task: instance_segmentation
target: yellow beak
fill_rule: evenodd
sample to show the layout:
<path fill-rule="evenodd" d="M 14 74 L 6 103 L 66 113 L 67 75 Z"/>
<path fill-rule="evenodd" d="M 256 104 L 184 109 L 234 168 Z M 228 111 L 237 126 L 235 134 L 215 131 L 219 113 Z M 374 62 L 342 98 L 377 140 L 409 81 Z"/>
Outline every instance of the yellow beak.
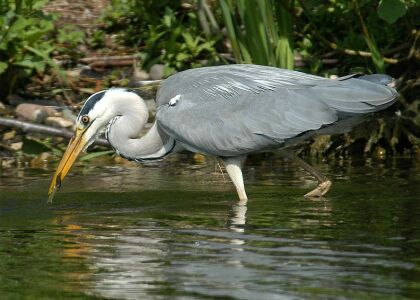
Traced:
<path fill-rule="evenodd" d="M 67 148 L 64 154 L 52 179 L 48 193 L 49 199 L 48 197 L 48 202 L 52 202 L 55 193 L 61 186 L 61 184 L 71 167 L 77 158 L 79 154 L 84 148 L 88 141 L 85 139 L 84 135 L 87 129 L 87 128 L 83 129 L 77 129 L 75 136 L 71 139 Z"/>

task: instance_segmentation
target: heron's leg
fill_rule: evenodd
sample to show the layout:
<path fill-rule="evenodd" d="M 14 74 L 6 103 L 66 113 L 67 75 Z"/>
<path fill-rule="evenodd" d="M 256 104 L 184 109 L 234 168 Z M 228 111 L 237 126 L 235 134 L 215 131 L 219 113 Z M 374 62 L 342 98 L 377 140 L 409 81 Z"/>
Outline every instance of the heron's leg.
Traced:
<path fill-rule="evenodd" d="M 324 195 L 328 192 L 331 187 L 332 184 L 330 180 L 324 175 L 319 171 L 303 160 L 296 155 L 290 152 L 283 149 L 280 151 L 282 155 L 290 159 L 296 163 L 305 170 L 315 177 L 318 181 L 318 185 L 315 189 L 304 195 L 306 197 L 320 197 Z"/>
<path fill-rule="evenodd" d="M 238 156 L 240 157 L 236 157 L 222 158 L 225 165 L 226 170 L 232 181 L 237 191 L 240 201 L 243 202 L 247 201 L 247 196 L 245 190 L 242 172 L 242 165 L 246 157 L 242 156 Z"/>

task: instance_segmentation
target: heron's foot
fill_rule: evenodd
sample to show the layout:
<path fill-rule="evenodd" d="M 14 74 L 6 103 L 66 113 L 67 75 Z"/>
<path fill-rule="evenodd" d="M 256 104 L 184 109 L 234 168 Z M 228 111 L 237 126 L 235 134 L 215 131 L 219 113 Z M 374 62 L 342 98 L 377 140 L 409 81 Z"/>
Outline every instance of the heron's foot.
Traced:
<path fill-rule="evenodd" d="M 321 197 L 325 195 L 330 189 L 332 185 L 331 181 L 330 180 L 326 180 L 326 181 L 320 183 L 317 188 L 304 195 L 304 197 L 309 198 Z"/>

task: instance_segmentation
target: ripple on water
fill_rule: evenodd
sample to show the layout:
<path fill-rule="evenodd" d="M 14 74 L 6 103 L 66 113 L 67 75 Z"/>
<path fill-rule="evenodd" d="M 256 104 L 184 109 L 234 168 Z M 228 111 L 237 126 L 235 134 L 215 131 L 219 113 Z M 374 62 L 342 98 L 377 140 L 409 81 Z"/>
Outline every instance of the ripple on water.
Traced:
<path fill-rule="evenodd" d="M 224 183 L 222 175 L 214 171 L 214 162 L 198 165 L 185 171 L 186 163 L 154 165 L 141 168 L 108 167 L 104 168 L 75 168 L 52 206 L 45 205 L 49 173 L 25 170 L 18 175 L 1 175 L 0 181 L 0 294 L 16 298 L 85 298 L 91 295 L 108 298 L 139 299 L 206 299 L 219 297 L 225 299 L 388 299 L 418 299 L 420 295 L 420 263 L 418 254 L 420 250 L 420 205 L 418 195 L 419 165 L 412 161 L 368 162 L 352 161 L 331 162 L 321 167 L 336 183 L 326 199 L 308 200 L 301 196 L 316 183 L 310 177 L 280 160 L 269 158 L 264 165 L 252 160 L 250 170 L 245 173 L 250 199 L 247 206 L 236 205 L 236 197 L 230 183 Z"/>

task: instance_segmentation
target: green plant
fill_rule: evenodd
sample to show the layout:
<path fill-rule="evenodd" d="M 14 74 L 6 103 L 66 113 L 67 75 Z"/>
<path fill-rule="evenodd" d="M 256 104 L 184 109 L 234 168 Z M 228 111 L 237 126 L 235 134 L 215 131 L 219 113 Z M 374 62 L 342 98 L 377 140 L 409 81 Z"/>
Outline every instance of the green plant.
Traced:
<path fill-rule="evenodd" d="M 143 59 L 143 67 L 146 69 L 150 68 L 154 63 L 164 63 L 164 74 L 169 75 L 178 70 L 197 67 L 207 63 L 199 60 L 209 60 L 214 64 L 218 59 L 214 46 L 216 39 L 206 38 L 197 32 L 198 26 L 188 27 L 177 17 L 172 9 L 166 8 L 165 13 L 161 20 L 161 23 L 157 25 L 150 25 L 148 28 L 149 35 L 145 42 L 146 49 L 141 55 Z M 189 18 L 191 23 L 196 17 L 195 13 L 190 13 L 184 18 Z"/>
<path fill-rule="evenodd" d="M 253 0 L 241 0 L 237 1 L 229 0 L 220 0 L 220 4 L 223 16 L 224 24 L 227 30 L 229 39 L 233 53 L 238 63 L 254 63 L 264 65 L 275 66 L 292 69 L 294 64 L 293 45 L 293 19 L 294 0 L 280 0 L 276 1 L 272 0 L 261 1 Z"/>
<path fill-rule="evenodd" d="M 57 43 L 56 46 L 57 50 L 61 53 L 69 55 L 71 58 L 75 59 L 79 58 L 84 54 L 79 51 L 78 46 L 84 43 L 86 37 L 84 32 L 79 30 L 76 26 L 72 25 L 67 25 L 57 30 L 57 33 L 55 38 Z"/>
<path fill-rule="evenodd" d="M 40 74 L 43 73 L 48 65 L 55 65 L 50 57 L 51 52 L 55 49 L 51 41 L 45 37 L 54 30 L 53 16 L 44 14 L 40 8 L 48 1 L 42 0 L 0 0 L 0 28 L 2 28 L 0 35 L 0 99 L 2 99 L 14 90 L 19 79 L 27 77 L 36 72 Z"/>
<path fill-rule="evenodd" d="M 343 73 L 349 72 L 385 72 L 387 67 L 398 64 L 408 54 L 415 35 L 413 31 L 418 24 L 418 17 L 417 0 L 387 0 L 375 1 L 355 0 L 351 1 L 343 0 L 332 0 L 328 1 L 316 0 L 297 0 L 298 11 L 301 11 L 300 18 L 296 18 L 296 24 L 298 51 L 306 57 L 304 58 L 314 63 L 318 59 L 318 65 L 325 54 L 334 55 L 339 58 L 339 71 Z M 326 66 L 319 65 L 319 70 L 325 69 Z M 311 44 L 311 48 L 305 47 Z"/>
<path fill-rule="evenodd" d="M 165 75 L 169 75 L 175 71 L 200 66 L 209 63 L 215 63 L 219 61 L 215 46 L 220 37 L 205 35 L 200 28 L 196 8 L 182 6 L 182 2 L 178 0 L 169 1 L 133 0 L 118 1 L 113 0 L 109 9 L 103 18 L 106 33 L 117 33 L 119 41 L 131 47 L 138 47 L 142 61 L 142 68 L 149 69 L 153 64 L 160 63 L 165 65 L 164 71 Z"/>

